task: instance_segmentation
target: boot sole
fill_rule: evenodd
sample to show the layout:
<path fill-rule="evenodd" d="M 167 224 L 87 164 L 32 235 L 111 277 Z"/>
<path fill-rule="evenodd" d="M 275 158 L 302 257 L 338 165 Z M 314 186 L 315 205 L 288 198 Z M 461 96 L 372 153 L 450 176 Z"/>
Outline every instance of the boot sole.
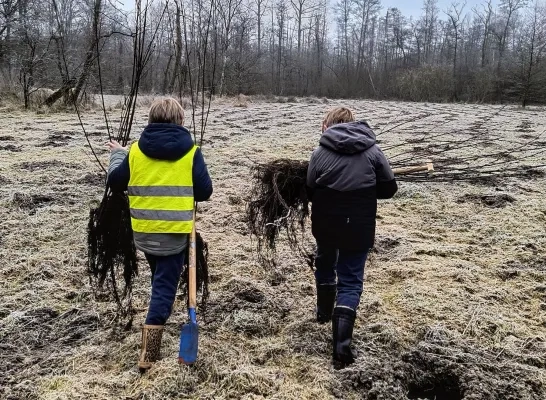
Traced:
<path fill-rule="evenodd" d="M 333 360 L 333 364 L 334 370 L 341 370 L 346 368 L 355 363 L 354 359 L 352 362 L 346 362 L 337 360 Z"/>
<path fill-rule="evenodd" d="M 138 363 L 138 368 L 141 370 L 146 370 L 150 369 L 153 365 L 153 363 L 139 362 Z"/>

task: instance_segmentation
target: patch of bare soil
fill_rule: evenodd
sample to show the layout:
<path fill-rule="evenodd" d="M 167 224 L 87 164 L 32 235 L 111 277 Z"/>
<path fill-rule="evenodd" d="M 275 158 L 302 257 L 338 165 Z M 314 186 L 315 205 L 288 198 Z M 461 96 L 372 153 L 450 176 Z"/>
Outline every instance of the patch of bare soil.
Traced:
<path fill-rule="evenodd" d="M 545 177 L 546 176 L 546 172 L 543 170 L 541 170 L 533 168 L 525 168 L 523 172 L 522 176 L 528 179 L 539 178 Z"/>
<path fill-rule="evenodd" d="M 206 319 L 209 329 L 216 330 L 222 327 L 228 327 L 249 337 L 268 337 L 278 333 L 291 308 L 283 301 L 275 298 L 274 294 L 266 294 L 272 290 L 265 288 L 261 289 L 250 282 L 240 281 L 235 279 L 230 281 L 222 288 L 221 295 L 212 300 L 207 307 L 206 314 Z"/>
<path fill-rule="evenodd" d="M 1 135 L 0 137 L 0 141 L 14 141 L 16 140 L 14 136 L 10 135 Z"/>
<path fill-rule="evenodd" d="M 47 307 L 23 311 L 10 312 L 6 310 L 0 311 L 0 319 L 2 326 L 0 333 L 0 350 L 4 354 L 0 368 L 0 385 L 4 390 L 2 398 L 9 400 L 16 400 L 24 398 L 34 398 L 36 389 L 34 383 L 38 379 L 49 374 L 53 371 L 63 369 L 66 357 L 73 354 L 73 349 L 89 340 L 90 336 L 99 329 L 100 324 L 98 314 L 92 312 L 75 308 L 68 310 L 61 314 L 53 309 Z M 55 347 L 55 352 L 50 351 Z"/>
<path fill-rule="evenodd" d="M 543 351 L 544 339 L 538 338 L 527 344 L 521 355 L 508 357 L 502 354 L 488 353 L 472 345 L 447 336 L 435 337 L 439 332 L 434 332 L 432 337 L 427 337 L 408 351 L 383 353 L 378 357 L 377 350 L 367 349 L 361 355 L 362 361 L 356 365 L 337 373 L 342 384 L 332 390 L 337 398 L 347 398 L 351 393 L 344 388 L 353 388 L 360 393 L 362 399 L 442 399 L 451 400 L 474 399 L 537 399 L 544 394 L 544 384 L 537 379 L 536 370 L 544 367 Z"/>
<path fill-rule="evenodd" d="M 534 132 L 534 130 L 532 128 L 532 123 L 528 120 L 522 120 L 520 124 L 517 128 L 519 132 Z"/>
<path fill-rule="evenodd" d="M 59 134 L 50 134 L 45 141 L 37 145 L 39 147 L 60 147 L 68 145 L 69 141 L 70 141 L 75 138 L 74 137 L 69 135 Z"/>
<path fill-rule="evenodd" d="M 10 144 L 6 145 L 0 145 L 0 151 L 15 152 L 21 152 L 22 150 L 20 146 L 17 146 Z"/>
<path fill-rule="evenodd" d="M 32 195 L 21 193 L 15 193 L 13 197 L 12 204 L 17 207 L 24 209 L 34 209 L 34 208 L 53 203 L 57 199 L 52 195 Z"/>
<path fill-rule="evenodd" d="M 105 183 L 105 178 L 104 174 L 96 173 L 88 173 L 83 176 L 77 179 L 75 183 L 79 184 L 94 186 L 99 187 Z"/>
<path fill-rule="evenodd" d="M 501 208 L 505 207 L 510 204 L 514 203 L 516 200 L 513 196 L 506 194 L 477 195 L 473 194 L 467 194 L 457 199 L 457 203 L 463 203 L 468 202 L 485 205 L 485 206 L 495 208 Z"/>
<path fill-rule="evenodd" d="M 86 232 L 90 205 L 102 199 L 105 182 L 74 115 L 60 113 L 35 115 L 17 111 L 0 115 L 0 145 L 21 146 L 21 151 L 0 151 L 0 399 L 265 399 L 502 399 L 543 400 L 546 396 L 546 234 L 546 177 L 543 169 L 525 168 L 545 162 L 537 155 L 523 163 L 520 175 L 512 178 L 489 177 L 471 182 L 400 182 L 397 197 L 379 203 L 376 244 L 366 265 L 364 290 L 353 335 L 359 356 L 354 366 L 335 371 L 331 361 L 331 326 L 314 323 L 315 291 L 313 275 L 307 264 L 282 241 L 278 245 L 278 266 L 270 270 L 257 263 L 255 240 L 247 232 L 245 202 L 251 187 L 251 165 L 284 157 L 306 161 L 318 143 L 320 122 L 326 110 L 337 105 L 349 106 L 375 129 L 389 158 L 417 146 L 424 157 L 436 157 L 430 145 L 438 133 L 460 137 L 478 135 L 487 147 L 442 147 L 454 159 L 510 150 L 510 138 L 531 134 L 533 127 L 546 125 L 546 114 L 541 107 L 529 124 L 529 112 L 516 107 L 388 102 L 289 99 L 263 100 L 249 99 L 247 107 L 234 107 L 234 98 L 214 101 L 203 152 L 216 188 L 212 201 L 200 204 L 198 228 L 209 246 L 210 298 L 207 310 L 199 309 L 199 361 L 191 368 L 177 364 L 181 324 L 187 320 L 186 300 L 180 295 L 163 336 L 162 359 L 144 376 L 136 368 L 140 343 L 140 324 L 144 322 L 149 296 L 150 274 L 143 255 L 139 254 L 139 274 L 133 291 L 134 323 L 116 319 L 114 303 L 92 292 L 86 272 Z M 108 155 L 102 146 L 107 135 L 100 110 L 84 115 L 84 123 L 102 164 L 107 165 Z M 140 109 L 136 117 L 135 138 L 146 124 L 146 108 Z M 308 227 L 301 242 L 311 250 L 314 244 Z M 454 168 L 448 161 L 434 168 Z"/>
<path fill-rule="evenodd" d="M 11 202 L 12 207 L 28 212 L 28 215 L 34 215 L 38 209 L 54 205 L 59 206 L 72 206 L 77 204 L 77 199 L 69 193 L 61 193 L 57 192 L 34 194 L 15 192 L 13 195 Z"/>
<path fill-rule="evenodd" d="M 19 168 L 32 172 L 35 172 L 41 170 L 70 169 L 74 169 L 78 168 L 78 165 L 73 163 L 67 163 L 62 161 L 56 160 L 50 160 L 46 161 L 31 161 L 23 162 L 19 164 Z"/>

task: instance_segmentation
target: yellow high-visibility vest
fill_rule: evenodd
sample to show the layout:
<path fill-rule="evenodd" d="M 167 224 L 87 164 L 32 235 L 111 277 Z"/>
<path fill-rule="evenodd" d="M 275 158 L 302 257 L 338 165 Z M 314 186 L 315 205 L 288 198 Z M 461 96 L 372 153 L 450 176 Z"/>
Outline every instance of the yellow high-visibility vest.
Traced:
<path fill-rule="evenodd" d="M 174 161 L 153 159 L 146 156 L 135 142 L 131 147 L 129 154 L 130 178 L 128 186 L 128 193 L 130 206 L 132 227 L 134 232 L 145 233 L 191 233 L 193 226 L 194 197 L 193 192 L 193 178 L 192 174 L 194 155 L 198 147 L 194 145 L 191 150 L 179 160 Z"/>

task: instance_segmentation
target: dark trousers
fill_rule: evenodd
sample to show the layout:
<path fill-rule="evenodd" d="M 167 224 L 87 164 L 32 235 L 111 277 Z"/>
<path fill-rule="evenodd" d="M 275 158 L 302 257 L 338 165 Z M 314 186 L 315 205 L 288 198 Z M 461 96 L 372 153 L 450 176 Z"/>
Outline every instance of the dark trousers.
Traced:
<path fill-rule="evenodd" d="M 145 323 L 149 325 L 165 325 L 171 313 L 174 302 L 181 273 L 183 268 L 185 251 L 178 254 L 169 256 L 157 256 L 145 254 L 147 260 L 150 266 L 152 274 L 152 290 L 148 313 Z"/>
<path fill-rule="evenodd" d="M 336 284 L 336 272 L 337 274 L 337 295 L 336 306 L 348 307 L 356 311 L 359 304 L 363 288 L 364 268 L 369 250 L 360 251 L 344 250 L 322 245 L 317 242 L 317 252 L 315 260 L 315 277 L 318 285 Z"/>

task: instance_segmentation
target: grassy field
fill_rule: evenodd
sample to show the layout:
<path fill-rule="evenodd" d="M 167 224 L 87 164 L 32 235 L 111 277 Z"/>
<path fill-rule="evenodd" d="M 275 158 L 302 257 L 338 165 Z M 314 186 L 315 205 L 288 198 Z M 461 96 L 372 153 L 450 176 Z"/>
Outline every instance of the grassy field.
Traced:
<path fill-rule="evenodd" d="M 201 205 L 198 227 L 210 248 L 211 296 L 207 312 L 200 316 L 200 359 L 193 369 L 177 365 L 179 326 L 187 319 L 183 301 L 178 301 L 164 335 L 162 359 L 143 377 L 136 367 L 140 341 L 140 325 L 147 309 L 150 275 L 143 256 L 139 255 L 141 270 L 134 289 L 135 323 L 128 329 L 116 321 L 113 303 L 96 300 L 85 272 L 87 220 L 90 206 L 101 198 L 104 189 L 102 176 L 73 113 L 40 114 L 0 108 L 0 399 L 263 399 L 542 399 L 546 398 L 546 200 L 546 178 L 541 174 L 482 183 L 401 183 L 395 199 L 379 203 L 377 244 L 366 267 L 365 286 L 354 335 L 360 356 L 355 366 L 335 372 L 331 365 L 331 326 L 313 323 L 314 281 L 310 269 L 284 246 L 279 246 L 279 270 L 271 271 L 259 265 L 245 222 L 245 201 L 251 189 L 251 165 L 283 157 L 306 160 L 318 143 L 321 118 L 326 110 L 338 104 L 349 105 L 378 132 L 406 122 L 381 137 L 381 146 L 404 142 L 418 134 L 426 134 L 437 128 L 469 135 L 500 134 L 506 139 L 491 146 L 510 148 L 512 139 L 541 132 L 546 123 L 545 109 L 491 106 L 303 99 L 290 103 L 249 102 L 248 107 L 234 107 L 232 100 L 214 101 L 203 150 L 216 189 L 211 201 Z M 103 163 L 107 164 L 106 129 L 100 111 L 86 111 L 83 117 L 93 145 Z M 143 106 L 137 113 L 135 139 L 146 122 L 147 109 Z M 488 149 L 469 148 L 462 151 L 478 155 Z"/>

